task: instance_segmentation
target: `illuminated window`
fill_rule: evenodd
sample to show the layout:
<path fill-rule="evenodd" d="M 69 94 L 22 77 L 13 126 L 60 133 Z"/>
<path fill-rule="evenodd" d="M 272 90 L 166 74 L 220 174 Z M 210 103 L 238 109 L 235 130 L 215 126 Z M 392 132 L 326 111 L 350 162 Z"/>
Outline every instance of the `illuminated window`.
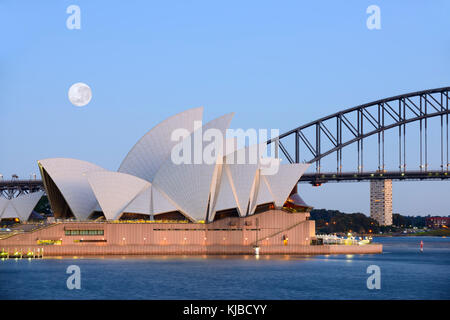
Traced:
<path fill-rule="evenodd" d="M 95 236 L 96 235 L 104 235 L 104 230 L 65 230 L 65 235 L 68 236 L 87 235 Z"/>
<path fill-rule="evenodd" d="M 38 245 L 61 245 L 62 243 L 62 241 L 60 240 L 50 240 L 42 239 L 38 239 L 37 242 Z"/>

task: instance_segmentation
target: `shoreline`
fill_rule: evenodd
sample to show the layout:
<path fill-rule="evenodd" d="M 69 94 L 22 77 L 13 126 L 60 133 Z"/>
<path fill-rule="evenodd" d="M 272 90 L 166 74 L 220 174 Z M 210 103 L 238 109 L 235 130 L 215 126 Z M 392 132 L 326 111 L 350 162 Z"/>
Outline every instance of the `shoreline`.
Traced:
<path fill-rule="evenodd" d="M 424 234 L 393 234 L 389 235 L 372 235 L 372 238 L 381 237 L 432 237 L 441 238 L 445 238 L 449 235 L 442 235 Z"/>

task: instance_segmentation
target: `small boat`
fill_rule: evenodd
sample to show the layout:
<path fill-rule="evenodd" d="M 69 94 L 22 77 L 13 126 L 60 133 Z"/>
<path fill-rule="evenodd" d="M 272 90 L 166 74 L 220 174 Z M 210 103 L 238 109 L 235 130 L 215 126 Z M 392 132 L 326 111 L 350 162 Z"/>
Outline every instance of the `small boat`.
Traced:
<path fill-rule="evenodd" d="M 361 240 L 357 243 L 360 245 L 366 245 L 371 243 L 372 241 L 372 237 L 365 237 L 364 239 L 360 238 Z"/>

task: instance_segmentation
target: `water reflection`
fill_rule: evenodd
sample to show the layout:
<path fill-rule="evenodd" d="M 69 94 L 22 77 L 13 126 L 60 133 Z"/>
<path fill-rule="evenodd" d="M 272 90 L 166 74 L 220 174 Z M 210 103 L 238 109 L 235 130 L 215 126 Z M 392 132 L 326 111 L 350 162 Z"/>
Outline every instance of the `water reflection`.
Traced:
<path fill-rule="evenodd" d="M 378 240 L 387 248 L 383 254 L 370 254 L 285 255 L 224 255 L 212 256 L 208 255 L 188 256 L 163 255 L 159 256 L 83 256 L 36 259 L 26 262 L 12 259 L 0 261 L 0 283 L 8 283 L 0 288 L 0 299 L 241 299 L 244 294 L 247 299 L 450 299 L 449 277 L 450 257 L 450 239 L 434 238 L 387 238 Z M 83 272 L 83 296 L 66 288 L 65 283 L 67 276 L 62 266 L 73 264 L 72 259 L 77 259 L 76 263 Z M 367 289 L 366 282 L 368 276 L 366 270 L 368 265 L 376 265 L 381 267 L 384 287 L 376 292 Z M 419 253 L 418 246 L 420 239 L 424 241 L 426 248 L 423 253 Z"/>

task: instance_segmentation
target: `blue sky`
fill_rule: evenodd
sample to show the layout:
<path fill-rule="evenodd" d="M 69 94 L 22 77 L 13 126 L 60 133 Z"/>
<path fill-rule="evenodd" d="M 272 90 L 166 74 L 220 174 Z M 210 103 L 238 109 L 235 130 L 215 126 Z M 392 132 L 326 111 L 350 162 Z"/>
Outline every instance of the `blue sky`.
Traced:
<path fill-rule="evenodd" d="M 450 85 L 450 1 L 438 1 L 241 1 L 35 1 L 1 0 L 0 5 L 0 87 L 0 173 L 7 177 L 14 173 L 25 178 L 38 171 L 36 161 L 47 157 L 67 157 L 83 159 L 112 170 L 116 169 L 134 143 L 153 126 L 169 116 L 191 107 L 204 106 L 206 121 L 234 110 L 233 128 L 278 128 L 282 132 L 342 109 L 381 98 L 413 91 Z M 432 214 L 449 215 L 450 182 L 394 182 L 394 211 L 406 214 Z M 315 188 L 301 184 L 301 195 L 314 207 L 369 213 L 369 187 L 367 183 L 340 183 Z M 86 82 L 93 91 L 92 101 L 84 108 L 73 107 L 67 98 L 68 88 L 75 82 Z M 381 8 L 381 30 L 368 30 L 366 26 L 366 8 L 373 3 Z M 73 3 L 81 8 L 81 30 L 69 30 L 66 26 L 66 8 Z"/>

